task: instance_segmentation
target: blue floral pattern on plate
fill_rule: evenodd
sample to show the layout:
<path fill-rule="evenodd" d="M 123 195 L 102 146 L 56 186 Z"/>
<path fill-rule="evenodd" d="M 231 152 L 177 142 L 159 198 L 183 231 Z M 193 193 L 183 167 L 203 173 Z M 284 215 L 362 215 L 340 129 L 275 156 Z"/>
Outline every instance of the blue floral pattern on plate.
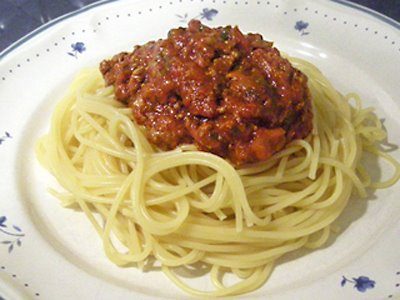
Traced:
<path fill-rule="evenodd" d="M 212 21 L 214 17 L 218 14 L 218 10 L 214 9 L 212 9 L 204 8 L 200 14 L 200 17 L 203 19 L 207 19 L 208 21 Z"/>
<path fill-rule="evenodd" d="M 71 44 L 72 51 L 71 52 L 67 52 L 67 54 L 73 57 L 78 58 L 78 54 L 80 54 L 86 51 L 86 47 L 84 43 L 82 42 L 78 42 Z"/>
<path fill-rule="evenodd" d="M 352 279 L 349 279 L 344 276 L 342 276 L 341 285 L 342 287 L 346 285 L 347 282 L 354 284 L 354 288 L 355 288 L 360 292 L 365 292 L 369 289 L 373 289 L 375 286 L 376 282 L 368 277 L 366 276 L 360 276 L 357 278 L 353 277 Z"/>
<path fill-rule="evenodd" d="M 11 139 L 12 137 L 10 133 L 6 131 L 5 131 L 4 135 L 0 137 L 0 145 L 2 145 L 3 141 L 4 143 L 6 139 Z"/>
<path fill-rule="evenodd" d="M 308 29 L 309 23 L 308 23 L 304 21 L 300 20 L 296 22 L 294 27 L 295 29 L 296 30 L 300 32 L 303 37 L 303 35 L 307 35 L 311 32 L 306 32 L 307 27 Z"/>
<path fill-rule="evenodd" d="M 212 9 L 206 8 L 204 8 L 200 13 L 200 14 L 190 19 L 202 18 L 200 19 L 205 19 L 209 21 L 212 21 L 214 17 L 218 14 L 218 10 L 211 8 Z M 188 18 L 189 17 L 188 13 L 186 13 L 182 15 L 176 14 L 177 18 L 178 16 L 179 21 L 183 23 L 187 23 L 189 21 Z"/>
<path fill-rule="evenodd" d="M 23 238 L 25 236 L 20 227 L 11 224 L 7 224 L 7 218 L 0 215 L 0 248 L 2 247 L 1 244 L 5 245 L 3 249 L 11 253 L 18 247 L 21 247 Z M 377 289 L 375 289 L 376 281 L 366 276 L 352 277 L 347 278 L 343 276 L 340 282 L 340 287 L 337 283 L 339 278 L 333 280 L 337 282 L 333 286 L 336 290 L 347 285 L 346 290 L 357 295 L 362 297 L 365 293 L 372 289 L 377 293 L 381 289 L 383 285 L 379 285 Z M 70 42 L 76 42 L 70 45 L 71 49 L 66 53 L 73 58 L 78 59 L 80 55 L 86 51 L 86 45 L 82 42 L 71 41 L 66 44 L 62 51 L 64 56 Z M 213 21 L 220 11 L 212 8 L 199 8 L 200 13 L 193 17 L 209 21 Z M 310 24 L 305 21 L 301 20 L 294 23 L 294 28 L 299 36 L 310 35 Z M 10 133 L 6 131 L 4 134 L 0 134 L 0 145 L 7 143 L 9 139 L 13 138 Z M 188 22 L 191 18 L 188 13 L 181 15 L 175 15 L 179 18 L 180 22 Z M 288 28 L 293 31 L 293 23 L 288 21 L 287 26 Z M 384 278 L 375 278 L 378 282 L 382 282 Z M 387 297 L 391 298 L 395 296 L 394 293 Z M 353 289 L 357 289 L 357 291 L 353 291 L 348 286 L 353 287 Z M 396 288 L 400 286 L 400 283 L 396 283 Z M 25 244 L 25 249 L 19 249 L 22 250 L 28 250 Z M 395 274 L 400 276 L 400 271 Z M 318 23 L 312 23 L 315 27 Z M 373 32 L 370 27 L 369 32 Z M 15 72 L 10 72 L 14 76 Z M 0 295 L 0 300 L 4 299 Z M 391 44 L 395 45 L 394 40 Z M 88 2 L 93 0 L 84 0 Z M 11 255 L 8 257 L 17 257 Z M 314 31 L 313 36 L 317 33 Z M 302 18 L 302 15 L 297 18 Z M 396 48 L 398 44 L 396 41 Z M 30 57 L 27 61 L 30 61 Z"/>
<path fill-rule="evenodd" d="M 10 253 L 14 250 L 15 246 L 21 247 L 22 243 L 22 238 L 26 235 L 22 232 L 21 228 L 15 225 L 12 225 L 12 229 L 6 224 L 7 220 L 7 216 L 1 216 L 0 219 L 0 233 L 9 237 L 7 239 L 0 241 L 0 244 L 8 245 L 8 253 Z"/>

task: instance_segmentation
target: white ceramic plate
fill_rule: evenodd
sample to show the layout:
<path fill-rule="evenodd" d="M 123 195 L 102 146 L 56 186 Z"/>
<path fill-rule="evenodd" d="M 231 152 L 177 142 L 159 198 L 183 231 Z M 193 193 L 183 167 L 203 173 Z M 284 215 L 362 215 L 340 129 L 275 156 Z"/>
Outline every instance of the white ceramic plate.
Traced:
<path fill-rule="evenodd" d="M 11 299 L 133 299 L 164 298 L 183 299 L 188 297 L 179 290 L 158 270 L 143 273 L 134 268 L 118 268 L 106 259 L 99 240 L 82 213 L 62 208 L 45 190 L 54 181 L 38 164 L 33 153 L 34 141 L 48 129 L 50 113 L 75 73 L 82 67 L 97 65 L 102 59 L 120 51 L 132 49 L 132 45 L 165 36 L 170 28 L 184 25 L 189 19 L 197 17 L 210 26 L 238 24 L 242 30 L 262 33 L 266 39 L 275 41 L 277 47 L 291 55 L 304 58 L 318 65 L 342 93 L 353 91 L 361 94 L 365 104 L 375 106 L 389 133 L 389 141 L 400 143 L 400 76 L 400 24 L 365 8 L 342 1 L 264 1 L 183 0 L 133 1 L 104 1 L 58 19 L 42 27 L 1 53 L 0 89 L 0 298 Z M 311 253 L 296 253 L 280 261 L 267 284 L 259 290 L 242 298 L 251 299 L 378 299 L 397 298 L 400 294 L 400 204 L 399 199 L 400 185 L 374 193 L 366 201 L 354 197 L 338 223 L 342 229 L 341 233 L 330 241 L 327 246 Z M 389 170 L 375 166 L 374 177 L 385 176 Z M 194 285 L 208 288 L 207 279 L 199 279 Z M 400 160 L 400 150 L 394 150 L 393 154 Z"/>

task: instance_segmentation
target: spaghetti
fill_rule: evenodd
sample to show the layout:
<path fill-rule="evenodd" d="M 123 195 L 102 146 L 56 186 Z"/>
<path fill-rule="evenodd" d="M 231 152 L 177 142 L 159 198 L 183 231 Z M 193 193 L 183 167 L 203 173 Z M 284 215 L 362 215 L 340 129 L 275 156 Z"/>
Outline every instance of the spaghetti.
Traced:
<path fill-rule="evenodd" d="M 147 141 L 141 128 L 132 121 L 131 110 L 114 99 L 113 87 L 106 87 L 98 70 L 85 70 L 78 75 L 65 98 L 58 104 L 53 114 L 49 133 L 42 137 L 37 144 L 37 156 L 42 165 L 53 174 L 66 192 L 51 191 L 66 206 L 78 205 L 93 225 L 103 242 L 105 253 L 112 262 L 121 266 L 134 262 L 141 268 L 151 255 L 161 263 L 163 272 L 178 286 L 190 294 L 201 296 L 218 296 L 237 295 L 255 290 L 267 280 L 277 259 L 287 253 L 303 247 L 318 248 L 328 239 L 332 222 L 341 214 L 355 189 L 360 196 L 367 196 L 366 188 L 385 188 L 397 182 L 400 177 L 400 164 L 388 154 L 379 150 L 378 145 L 387 135 L 380 121 L 370 108 L 362 108 L 360 98 L 354 94 L 341 96 L 315 66 L 303 60 L 291 58 L 291 62 L 308 76 L 313 102 L 313 131 L 306 139 L 293 141 L 267 161 L 236 169 L 226 160 L 210 153 L 198 151 L 191 145 L 182 145 L 172 151 L 161 151 Z M 209 265 L 211 279 L 215 287 L 214 291 L 201 291 L 188 286 L 174 271 L 175 267 L 190 265 L 198 262 Z M 386 160 L 394 166 L 394 176 L 382 182 L 373 183 L 360 161 L 364 152 L 369 152 Z M 221 274 L 231 272 L 241 278 L 240 282 L 227 286 L 222 282 Z M 104 222 L 99 222 L 97 215 L 101 215 Z"/>

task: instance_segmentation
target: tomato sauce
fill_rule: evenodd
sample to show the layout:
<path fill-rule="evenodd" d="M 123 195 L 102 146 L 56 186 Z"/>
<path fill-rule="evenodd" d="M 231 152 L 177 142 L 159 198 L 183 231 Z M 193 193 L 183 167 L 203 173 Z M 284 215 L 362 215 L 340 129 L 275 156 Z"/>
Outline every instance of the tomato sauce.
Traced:
<path fill-rule="evenodd" d="M 100 63 L 100 69 L 108 85 L 114 85 L 116 99 L 128 105 L 132 109 L 134 121 L 145 127 L 149 141 L 164 150 L 175 149 L 179 144 L 194 143 L 201 151 L 208 151 L 227 159 L 237 166 L 266 160 L 292 140 L 305 138 L 312 129 L 311 99 L 306 76 L 290 64 L 270 42 L 266 41 L 258 34 L 244 34 L 236 27 L 229 26 L 216 28 L 207 27 L 196 20 L 191 20 L 186 28 L 180 28 L 169 30 L 168 38 L 149 42 L 141 46 L 135 46 L 133 52 L 124 52 Z"/>

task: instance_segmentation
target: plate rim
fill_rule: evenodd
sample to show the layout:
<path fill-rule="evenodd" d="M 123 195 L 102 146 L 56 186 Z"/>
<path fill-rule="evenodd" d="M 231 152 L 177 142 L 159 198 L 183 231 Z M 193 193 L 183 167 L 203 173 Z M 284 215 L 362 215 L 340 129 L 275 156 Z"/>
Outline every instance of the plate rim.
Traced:
<path fill-rule="evenodd" d="M 72 12 L 70 17 L 66 15 L 59 17 L 61 18 L 60 23 L 65 22 L 61 25 L 52 24 L 43 29 L 45 36 L 39 32 L 35 34 L 27 40 L 22 43 L 22 44 L 17 46 L 14 53 L 11 52 L 10 54 L 19 54 L 18 50 L 27 48 L 31 48 L 32 43 L 42 39 L 47 39 L 47 34 L 49 31 L 56 30 L 64 28 L 65 23 L 71 22 L 76 17 L 80 18 L 82 15 L 96 13 L 102 9 L 106 9 L 108 5 L 112 6 L 120 4 L 117 0 L 103 0 L 93 4 L 98 4 L 94 11 L 87 11 L 88 9 L 81 11 L 76 11 Z M 331 0 L 331 2 L 328 1 L 319 1 L 319 3 L 327 6 L 327 8 L 334 9 L 343 6 L 337 5 L 328 6 L 332 2 L 340 1 L 342 0 Z M 387 26 L 382 22 L 378 22 L 375 18 L 369 18 L 370 22 L 377 25 L 381 24 L 387 28 L 391 28 L 393 27 Z M 135 7 L 135 4 L 140 3 L 146 2 L 148 1 L 134 0 L 130 3 Z M 358 15 L 361 18 L 366 18 L 368 15 L 363 13 Z M 346 12 L 350 14 L 356 13 L 356 11 L 350 9 Z M 7 62 L 11 57 L 11 61 L 14 60 L 14 56 L 6 56 Z M 397 35 L 399 31 L 392 32 Z M 175 4 L 179 4 L 178 1 L 174 1 Z M 1 61 L 1 55 L 0 57 L 0 63 Z M 47 28 L 49 30 L 46 32 Z M 91 9 L 95 7 L 91 7 Z M 28 40 L 32 39 L 32 41 Z"/>
<path fill-rule="evenodd" d="M 122 1 L 120 0 L 102 0 L 90 4 L 76 10 L 62 15 L 42 25 L 20 38 L 0 52 L 0 62 L 15 50 L 33 38 L 40 33 L 53 26 L 65 20 L 93 9 L 100 6 L 111 3 Z M 354 3 L 348 0 L 329 0 L 329 2 L 337 5 L 341 5 L 361 12 L 367 15 L 369 15 L 399 31 L 400 31 L 400 23 L 392 18 L 372 9 L 357 3 Z M 137 0 L 134 2 L 147 2 L 144 0 Z"/>

